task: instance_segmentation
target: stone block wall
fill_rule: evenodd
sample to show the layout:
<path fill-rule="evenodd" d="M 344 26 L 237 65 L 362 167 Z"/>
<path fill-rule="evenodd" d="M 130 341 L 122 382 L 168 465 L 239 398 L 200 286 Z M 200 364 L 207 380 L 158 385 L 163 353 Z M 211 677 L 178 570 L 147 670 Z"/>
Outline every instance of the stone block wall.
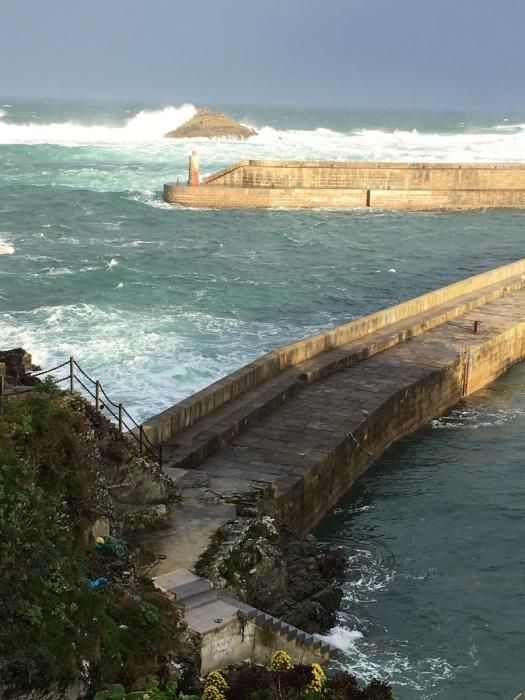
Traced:
<path fill-rule="evenodd" d="M 393 163 L 306 161 L 275 161 L 245 160 L 204 179 L 205 183 L 215 186 L 221 185 L 260 188 L 322 188 L 418 190 L 447 189 L 457 190 L 486 189 L 492 190 L 525 189 L 525 166 L 521 164 L 464 164 L 442 163 Z"/>
<path fill-rule="evenodd" d="M 167 184 L 164 189 L 164 197 L 167 202 L 184 206 L 204 208 L 350 208 L 373 207 L 400 210 L 418 210 L 441 209 L 456 210 L 492 207 L 525 207 L 525 164 L 382 163 L 348 162 L 316 162 L 244 160 L 204 178 L 204 186 L 188 188 Z"/>
<path fill-rule="evenodd" d="M 365 337 L 371 332 L 387 328 L 418 314 L 435 311 L 427 320 L 410 328 L 409 333 L 415 335 L 434 325 L 465 311 L 465 305 L 451 303 L 466 295 L 480 293 L 469 304 L 469 309 L 523 284 L 522 275 L 525 275 L 525 259 L 474 276 L 339 326 L 281 347 L 244 366 L 145 422 L 144 429 L 149 439 L 155 444 L 169 440 L 183 430 L 221 406 L 286 370 L 294 367 L 326 351 Z M 367 348 L 364 342 L 364 353 L 372 354 L 388 347 L 388 339 L 381 347 Z M 390 345 L 400 342 L 407 334 L 396 335 L 393 331 Z M 448 303 L 453 305 L 444 314 L 440 307 Z"/>
<path fill-rule="evenodd" d="M 300 532 L 308 532 L 316 526 L 347 492 L 350 487 L 386 449 L 407 435 L 422 427 L 460 401 L 463 397 L 476 391 L 493 381 L 514 364 L 525 359 L 525 321 L 510 330 L 491 339 L 437 371 L 431 372 L 421 380 L 411 383 L 363 419 L 359 428 L 333 451 L 325 456 L 302 480 L 297 482 L 278 498 L 278 514 L 288 526 Z"/>

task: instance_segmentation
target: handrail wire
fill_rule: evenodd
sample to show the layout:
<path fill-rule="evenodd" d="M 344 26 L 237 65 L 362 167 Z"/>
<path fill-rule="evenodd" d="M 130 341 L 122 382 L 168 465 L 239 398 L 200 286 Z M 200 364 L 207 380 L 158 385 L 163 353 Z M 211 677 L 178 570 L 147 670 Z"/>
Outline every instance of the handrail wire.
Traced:
<path fill-rule="evenodd" d="M 158 446 L 154 445 L 146 434 L 142 423 L 140 426 L 123 405 L 115 403 L 107 394 L 100 382 L 95 380 L 89 375 L 85 371 L 72 356 L 69 360 L 50 369 L 40 371 L 32 374 L 31 376 L 37 377 L 45 374 L 49 374 L 68 365 L 76 367 L 83 376 L 87 380 L 97 387 L 98 385 L 98 391 L 106 400 L 100 409 L 101 402 L 99 398 L 80 378 L 74 371 L 65 376 L 54 380 L 58 383 L 68 380 L 76 380 L 84 390 L 96 403 L 100 410 L 105 410 L 118 422 L 120 433 L 124 427 L 129 435 L 139 444 L 141 453 L 143 449 L 151 454 L 156 461 L 162 466 L 162 445 Z M 123 415 L 126 415 L 132 423 L 132 427 L 123 419 Z M 110 407 L 110 405 L 119 410 L 118 416 Z M 9 392 L 3 396 L 13 395 L 18 392 Z M 139 436 L 133 431 L 138 428 Z"/>
<path fill-rule="evenodd" d="M 143 434 L 143 438 L 152 449 L 154 449 L 158 446 L 155 446 L 144 432 L 143 424 L 141 425 L 137 424 L 135 420 L 130 414 L 125 407 L 122 407 L 123 413 L 128 416 L 128 417 L 132 422 L 135 427 L 140 430 L 142 429 Z"/>
<path fill-rule="evenodd" d="M 44 374 L 47 374 L 63 367 L 69 364 L 69 360 L 53 368 L 45 370 L 40 370 L 39 372 L 33 373 L 32 372 L 31 376 L 36 377 L 40 376 Z"/>
<path fill-rule="evenodd" d="M 112 417 L 119 422 L 119 425 L 123 426 L 131 437 L 141 445 L 141 438 L 136 435 L 130 425 L 119 416 L 114 413 L 109 407 L 105 406 L 105 408 Z M 160 462 L 160 456 L 157 456 L 157 446 L 153 445 L 142 429 L 142 445 Z M 75 373 L 74 377 L 89 395 L 96 400 L 96 396 Z M 142 426 L 138 425 L 128 411 L 123 406 L 123 412 L 127 415 L 134 425 L 134 426 L 140 430 Z M 81 372 L 86 376 L 88 376 L 85 372 Z M 95 384 L 97 383 L 89 378 Z M 70 377 L 66 377 L 63 379 L 67 379 Z M 78 366 L 76 362 L 74 363 Z"/>
<path fill-rule="evenodd" d="M 78 363 L 76 360 L 73 360 L 73 362 L 77 369 L 90 381 L 94 384 L 96 384 L 96 380 L 93 380 L 83 369 Z"/>
<path fill-rule="evenodd" d="M 82 381 L 75 373 L 74 377 L 84 389 L 92 398 L 96 400 L 96 397 L 92 392 Z M 70 377 L 68 377 L 64 379 L 68 379 Z"/>
<path fill-rule="evenodd" d="M 119 404 L 116 403 L 111 400 L 103 388 L 101 384 L 99 384 L 99 388 L 101 393 L 108 402 L 118 409 L 119 408 Z"/>

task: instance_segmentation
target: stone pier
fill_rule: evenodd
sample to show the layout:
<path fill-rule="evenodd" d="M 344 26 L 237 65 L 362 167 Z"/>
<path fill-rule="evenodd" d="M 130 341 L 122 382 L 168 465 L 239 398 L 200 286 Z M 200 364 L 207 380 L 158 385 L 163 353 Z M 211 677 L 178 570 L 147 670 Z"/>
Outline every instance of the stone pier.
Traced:
<path fill-rule="evenodd" d="M 144 428 L 151 442 L 164 445 L 165 470 L 189 496 L 212 503 L 234 505 L 254 490 L 270 494 L 269 509 L 292 528 L 306 533 L 321 521 L 356 480 L 392 444 L 488 383 L 525 356 L 525 259 L 454 284 L 277 349 L 148 420 Z"/>
<path fill-rule="evenodd" d="M 337 652 L 318 639 L 209 589 L 209 584 L 191 573 L 197 559 L 207 547 L 214 532 L 240 508 L 258 499 L 259 506 L 296 531 L 308 533 L 326 516 L 361 475 L 395 442 L 417 429 L 490 382 L 515 363 L 525 359 L 525 258 L 274 350 L 148 420 L 144 428 L 151 442 L 163 445 L 165 473 L 175 481 L 181 494 L 172 528 L 153 533 L 156 549 L 167 556 L 157 570 L 158 584 L 188 602 L 186 621 L 202 639 L 203 669 L 209 670 L 246 657 L 265 661 L 272 648 L 287 648 L 295 661 L 329 658 Z"/>
<path fill-rule="evenodd" d="M 520 163 L 487 164 L 483 163 L 420 163 L 288 161 L 243 160 L 203 179 L 202 186 L 198 188 L 169 184 L 164 184 L 164 200 L 172 204 L 200 208 L 375 208 L 398 210 L 459 210 L 502 207 L 525 208 L 525 165 Z"/>

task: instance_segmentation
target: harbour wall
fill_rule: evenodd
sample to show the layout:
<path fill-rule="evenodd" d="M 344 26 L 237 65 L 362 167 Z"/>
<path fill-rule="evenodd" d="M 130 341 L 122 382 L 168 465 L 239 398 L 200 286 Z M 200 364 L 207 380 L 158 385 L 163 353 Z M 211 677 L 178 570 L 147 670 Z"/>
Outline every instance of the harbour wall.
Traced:
<path fill-rule="evenodd" d="M 404 437 L 421 428 L 461 401 L 466 396 L 484 387 L 513 365 L 525 358 L 525 321 L 507 332 L 489 340 L 471 352 L 458 356 L 456 360 L 405 387 L 364 418 L 358 428 L 352 431 L 335 449 L 327 451 L 315 466 L 276 499 L 276 509 L 279 517 L 290 527 L 306 534 L 328 515 L 362 474 L 383 455 L 386 450 Z"/>
<path fill-rule="evenodd" d="M 525 208 L 525 166 L 521 164 L 375 163 L 353 162 L 317 162 L 243 160 L 205 178 L 202 185 L 196 187 L 168 184 L 164 185 L 164 198 L 169 203 L 200 208 L 351 208 L 370 207 L 407 210 L 421 210 L 444 209 L 459 210 L 492 207 Z"/>
<path fill-rule="evenodd" d="M 429 422 L 468 395 L 486 385 L 515 363 L 525 358 L 525 264 L 525 259 L 475 276 L 273 351 L 147 421 L 144 427 L 153 443 L 179 444 L 178 454 L 169 466 L 215 474 L 214 493 L 226 487 L 230 467 L 224 464 L 228 442 L 234 438 L 236 443 L 266 416 L 287 406 L 294 422 L 304 422 L 304 429 L 294 428 L 299 443 L 317 439 L 315 430 L 309 427 L 311 419 L 305 387 L 330 382 L 330 376 L 345 368 L 364 366 L 377 356 L 381 372 L 396 382 L 385 392 L 383 379 L 369 375 L 369 381 L 377 385 L 364 412 L 356 419 L 355 409 L 346 403 L 339 379 L 326 390 L 340 392 L 349 413 L 338 418 L 349 428 L 326 434 L 309 458 L 298 457 L 286 428 L 259 438 L 263 444 L 290 446 L 290 457 L 296 471 L 288 476 L 289 467 L 283 466 L 272 487 L 271 507 L 290 528 L 307 533 L 326 516 L 359 477 L 393 443 Z M 264 480 L 264 467 L 255 462 L 251 465 L 248 448 L 243 454 L 246 464 L 241 467 L 243 477 L 234 477 L 240 490 L 244 479 Z M 404 347 L 404 357 L 397 380 L 395 360 L 390 371 L 389 354 L 396 352 Z M 484 318 L 485 333 L 475 335 L 472 330 L 472 318 Z M 460 333 L 452 345 L 441 340 L 451 333 Z M 503 324 L 491 324 L 491 318 L 503 318 Z M 214 454 L 218 449 L 223 454 L 215 465 Z M 516 301 L 510 304 L 504 298 L 516 294 Z M 417 341 L 428 336 L 430 345 Z M 351 389 L 348 398 L 351 403 L 355 394 Z M 427 369 L 429 346 L 432 360 Z M 470 343 L 461 350 L 464 337 Z M 236 402 L 244 396 L 242 408 Z M 224 468 L 225 478 L 219 476 Z"/>
<path fill-rule="evenodd" d="M 358 359 L 372 355 L 429 329 L 488 301 L 522 286 L 521 275 L 525 275 L 525 259 L 481 273 L 393 306 L 275 349 L 144 422 L 144 430 L 149 440 L 156 445 L 170 440 L 214 411 L 288 369 L 296 367 L 310 359 L 354 341 L 365 339 L 373 333 L 392 328 L 392 334 L 379 343 L 375 341 L 365 345 Z M 401 332 L 396 329 L 397 324 L 407 320 L 406 326 Z M 420 314 L 430 312 L 428 318 L 421 319 Z M 468 294 L 474 297 L 466 303 L 464 299 Z"/>

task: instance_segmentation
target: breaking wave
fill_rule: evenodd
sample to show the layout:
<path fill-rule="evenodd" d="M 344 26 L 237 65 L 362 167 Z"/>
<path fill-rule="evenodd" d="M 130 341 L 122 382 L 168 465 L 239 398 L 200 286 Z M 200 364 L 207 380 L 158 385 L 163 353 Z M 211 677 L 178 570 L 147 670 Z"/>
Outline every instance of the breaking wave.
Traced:
<path fill-rule="evenodd" d="M 273 155 L 286 153 L 301 158 L 312 158 L 312 154 L 338 160 L 423 161 L 460 162 L 521 162 L 525 157 L 525 125 L 507 125 L 470 133 L 430 133 L 417 130 L 387 130 L 363 128 L 344 133 L 321 128 L 311 131 L 282 131 L 264 126 L 257 136 L 250 138 L 250 146 L 263 146 Z"/>
<path fill-rule="evenodd" d="M 203 153 L 203 166 L 225 158 L 232 160 L 246 157 L 265 158 L 409 161 L 473 162 L 517 162 L 525 160 L 525 123 L 505 123 L 470 131 L 432 133 L 418 130 L 363 128 L 337 131 L 321 127 L 314 129 L 278 129 L 268 126 L 253 125 L 259 133 L 245 141 L 210 141 L 206 139 L 195 139 Z M 6 120 L 7 113 L 0 109 L 0 144 L 30 144 L 43 143 L 64 145 L 101 144 L 156 144 L 156 149 L 163 141 L 164 134 L 184 123 L 196 113 L 196 108 L 191 103 L 180 106 L 169 106 L 160 110 L 142 110 L 119 126 L 87 125 L 73 121 L 57 123 L 16 123 Z M 187 150 L 187 139 L 182 139 L 182 147 Z"/>
<path fill-rule="evenodd" d="M 120 126 L 84 125 L 78 122 L 70 121 L 59 123 L 36 123 L 18 124 L 4 121 L 0 122 L 0 143 L 9 144 L 26 144 L 43 143 L 64 144 L 68 145 L 92 143 L 138 143 L 156 141 L 163 139 L 165 133 L 178 127 L 190 119 L 197 112 L 192 104 L 185 104 L 179 107 L 169 107 L 155 111 L 143 110 Z"/>

